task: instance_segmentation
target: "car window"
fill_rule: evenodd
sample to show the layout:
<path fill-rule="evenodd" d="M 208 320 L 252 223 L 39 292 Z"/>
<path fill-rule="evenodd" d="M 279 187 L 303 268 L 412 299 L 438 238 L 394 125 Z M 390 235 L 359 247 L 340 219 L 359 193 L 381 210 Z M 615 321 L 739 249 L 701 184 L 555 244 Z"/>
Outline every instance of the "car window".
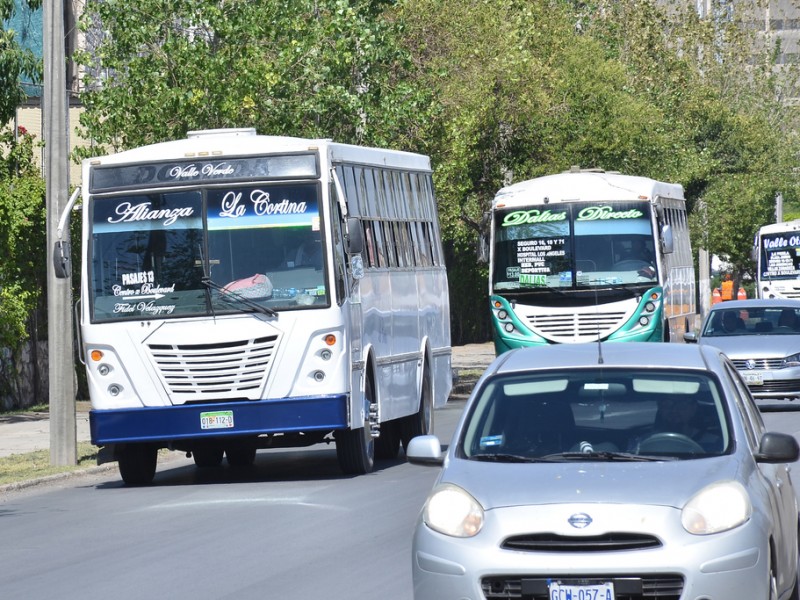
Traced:
<path fill-rule="evenodd" d="M 568 372 L 520 374 L 497 376 L 485 382 L 471 406 L 459 447 L 462 456 L 483 460 L 499 456 L 533 459 L 566 453 L 619 453 L 687 459 L 721 454 L 728 451 L 730 436 L 726 413 L 718 382 L 707 373 L 619 369 L 578 369 Z"/>
<path fill-rule="evenodd" d="M 758 447 L 758 441 L 763 433 L 765 428 L 760 412 L 754 403 L 745 383 L 742 379 L 740 374 L 727 358 L 725 364 L 725 369 L 734 387 L 735 392 L 734 397 L 734 405 L 739 413 L 751 452 L 755 452 Z"/>
<path fill-rule="evenodd" d="M 752 307 L 745 309 L 725 309 L 724 304 L 720 307 L 712 310 L 703 327 L 701 337 L 722 337 L 734 335 L 796 335 L 800 333 L 800 310 L 792 307 L 783 306 L 765 307 Z"/>

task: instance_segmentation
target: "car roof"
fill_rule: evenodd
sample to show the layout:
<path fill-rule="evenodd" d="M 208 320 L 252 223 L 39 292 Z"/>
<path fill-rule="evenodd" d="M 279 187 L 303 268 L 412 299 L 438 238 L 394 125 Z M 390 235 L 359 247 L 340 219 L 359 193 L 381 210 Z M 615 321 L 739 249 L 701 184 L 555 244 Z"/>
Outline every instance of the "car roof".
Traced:
<path fill-rule="evenodd" d="M 638 342 L 600 344 L 594 343 L 564 344 L 541 347 L 522 348 L 506 352 L 496 359 L 487 372 L 493 374 L 502 374 L 543 369 L 586 367 L 595 367 L 602 364 L 604 367 L 663 368 L 714 370 L 713 365 L 719 363 L 719 350 L 711 346 L 691 344 Z"/>
<path fill-rule="evenodd" d="M 737 300 L 725 301 L 712 305 L 711 311 L 730 310 L 743 310 L 755 308 L 774 308 L 776 307 L 800 309 L 800 300 L 771 298 L 772 299 L 757 299 Z"/>

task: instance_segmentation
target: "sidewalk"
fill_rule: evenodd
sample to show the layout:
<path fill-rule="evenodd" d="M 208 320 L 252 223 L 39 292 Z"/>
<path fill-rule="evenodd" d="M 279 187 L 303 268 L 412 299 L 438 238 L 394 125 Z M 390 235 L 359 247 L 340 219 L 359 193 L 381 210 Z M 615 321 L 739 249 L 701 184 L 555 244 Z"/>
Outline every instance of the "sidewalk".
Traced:
<path fill-rule="evenodd" d="M 20 413 L 22 414 L 0 415 L 0 457 L 40 450 L 50 450 L 50 425 L 48 413 Z M 452 363 L 454 382 L 453 395 L 462 395 L 468 393 L 477 378 L 495 357 L 493 343 L 453 346 Z M 88 403 L 79 401 L 76 417 L 77 442 L 90 441 Z"/>

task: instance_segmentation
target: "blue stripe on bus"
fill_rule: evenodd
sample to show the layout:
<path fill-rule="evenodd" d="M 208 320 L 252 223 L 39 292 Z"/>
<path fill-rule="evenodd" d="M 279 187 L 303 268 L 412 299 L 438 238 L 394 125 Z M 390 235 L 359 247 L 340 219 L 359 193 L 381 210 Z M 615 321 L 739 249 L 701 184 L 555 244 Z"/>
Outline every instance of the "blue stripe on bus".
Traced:
<path fill-rule="evenodd" d="M 209 403 L 160 407 L 145 407 L 105 410 L 91 410 L 89 414 L 92 444 L 99 446 L 115 443 L 171 440 L 311 431 L 325 431 L 347 428 L 347 395 L 342 395 L 231 402 Z M 201 414 L 215 411 L 233 411 L 234 427 L 222 429 L 201 429 Z"/>

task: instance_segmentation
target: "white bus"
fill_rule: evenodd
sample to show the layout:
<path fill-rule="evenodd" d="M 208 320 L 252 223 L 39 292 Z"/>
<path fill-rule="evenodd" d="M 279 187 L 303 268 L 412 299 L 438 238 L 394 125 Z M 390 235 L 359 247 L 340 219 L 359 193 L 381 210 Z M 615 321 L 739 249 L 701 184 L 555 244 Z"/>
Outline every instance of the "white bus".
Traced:
<path fill-rule="evenodd" d="M 781 298 L 800 299 L 800 220 L 763 225 L 756 234 L 754 244 L 753 255 L 756 265 L 756 293 L 758 298 Z"/>
<path fill-rule="evenodd" d="M 682 334 L 694 325 L 696 286 L 683 190 L 680 185 L 609 172 L 573 168 L 568 172 L 527 180 L 501 189 L 493 199 L 489 287 L 494 342 L 497 354 L 522 346 L 598 341 L 682 341 Z"/>
<path fill-rule="evenodd" d="M 329 140 L 260 136 L 252 128 L 189 132 L 187 138 L 85 160 L 82 166 L 82 248 L 80 334 L 91 402 L 91 442 L 118 461 L 121 478 L 128 484 L 148 484 L 154 476 L 159 447 L 191 453 L 198 467 L 253 464 L 258 448 L 295 447 L 334 442 L 342 471 L 357 474 L 371 471 L 375 458 L 396 458 L 400 443 L 432 429 L 433 411 L 446 403 L 452 384 L 448 286 L 428 156 L 341 144 Z M 57 244 L 55 259 L 59 276 L 68 276 L 67 244 Z"/>

